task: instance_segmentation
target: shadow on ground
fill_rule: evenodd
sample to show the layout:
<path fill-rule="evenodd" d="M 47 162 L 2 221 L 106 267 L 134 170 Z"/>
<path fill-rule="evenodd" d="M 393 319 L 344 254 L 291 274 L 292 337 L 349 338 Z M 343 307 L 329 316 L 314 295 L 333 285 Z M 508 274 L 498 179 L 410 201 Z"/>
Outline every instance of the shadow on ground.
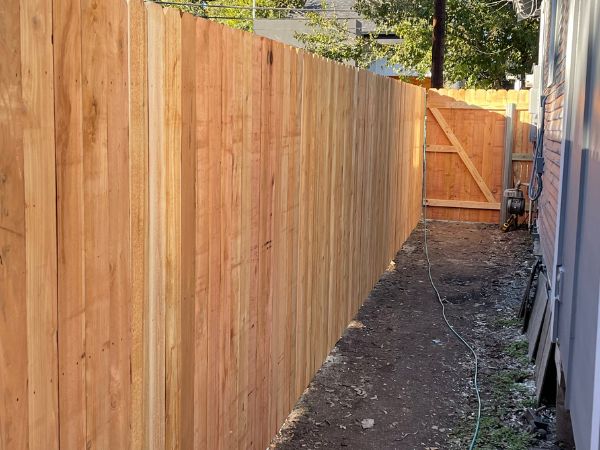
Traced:
<path fill-rule="evenodd" d="M 356 317 L 335 347 L 271 445 L 279 450 L 334 448 L 363 449 L 465 449 L 473 431 L 476 402 L 472 383 L 473 363 L 465 347 L 456 340 L 442 321 L 441 310 L 427 277 L 427 268 L 423 250 L 423 228 L 419 226 L 396 256 L 394 263 L 377 284 Z M 484 410 L 479 449 L 525 449 L 534 444 L 544 446 L 545 436 L 542 430 L 528 430 L 521 416 L 525 408 L 534 407 L 531 366 L 523 355 L 525 346 L 515 317 L 531 264 L 529 235 L 525 230 L 502 234 L 496 226 L 435 222 L 430 222 L 429 226 L 429 247 L 433 276 L 445 301 L 449 319 L 476 349 L 480 357 L 480 373 Z"/>

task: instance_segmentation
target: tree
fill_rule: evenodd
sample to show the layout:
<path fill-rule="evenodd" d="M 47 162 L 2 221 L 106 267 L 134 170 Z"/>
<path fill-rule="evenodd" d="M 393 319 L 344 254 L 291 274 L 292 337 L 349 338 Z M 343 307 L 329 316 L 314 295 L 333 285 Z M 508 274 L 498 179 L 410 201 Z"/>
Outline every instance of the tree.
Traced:
<path fill-rule="evenodd" d="M 335 14 L 328 16 L 315 12 L 311 12 L 306 15 L 308 27 L 314 31 L 307 33 L 296 33 L 295 37 L 304 44 L 306 49 L 321 56 L 338 61 L 351 62 L 360 67 L 367 67 L 373 59 L 373 55 L 377 53 L 376 47 L 377 43 L 371 39 L 360 38 L 350 35 L 347 20 L 342 18 L 338 18 Z"/>
<path fill-rule="evenodd" d="M 529 72 L 537 57 L 538 21 L 533 19 L 519 22 L 510 2 L 498 0 L 447 0 L 444 72 L 446 83 L 463 82 L 466 87 L 491 88 L 507 87 L 506 74 L 521 76 Z M 382 45 L 375 42 L 372 36 L 367 38 L 368 46 L 360 42 L 360 38 L 335 37 L 336 26 L 331 23 L 340 21 L 334 17 L 308 21 L 312 31 L 298 37 L 311 50 L 340 61 L 352 59 L 362 61 L 372 61 L 379 58 L 387 58 L 390 64 L 398 64 L 423 76 L 431 71 L 432 51 L 432 32 L 433 0 L 357 0 L 355 8 L 359 15 L 376 23 L 376 34 L 396 34 L 402 41 L 397 45 Z M 325 49 L 317 44 L 328 39 L 337 42 L 345 42 L 352 48 L 332 55 L 324 53 Z M 345 53 L 351 53 L 353 57 L 347 58 Z"/>
<path fill-rule="evenodd" d="M 213 2 L 206 0 L 171 0 L 175 3 L 183 3 L 180 5 L 173 5 L 184 11 L 200 17 L 210 18 L 234 28 L 250 31 L 253 29 L 252 10 L 253 3 L 252 0 L 220 0 Z M 286 12 L 267 8 L 301 8 L 306 0 L 256 0 L 256 6 L 259 8 L 256 13 L 256 18 L 264 18 L 275 19 L 286 16 Z"/>

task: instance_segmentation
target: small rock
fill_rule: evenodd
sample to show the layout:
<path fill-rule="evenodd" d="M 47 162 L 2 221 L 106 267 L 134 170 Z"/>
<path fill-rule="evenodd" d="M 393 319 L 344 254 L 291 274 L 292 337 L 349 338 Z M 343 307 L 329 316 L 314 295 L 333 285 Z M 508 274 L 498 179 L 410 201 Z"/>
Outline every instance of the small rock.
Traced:
<path fill-rule="evenodd" d="M 361 425 L 363 429 L 369 429 L 373 427 L 375 422 L 374 419 L 366 418 L 368 419 L 364 419 L 361 421 Z"/>
<path fill-rule="evenodd" d="M 363 389 L 359 387 L 353 387 L 354 390 L 357 394 L 358 395 L 362 397 L 366 397 L 367 395 L 364 389 Z"/>
<path fill-rule="evenodd" d="M 538 429 L 536 432 L 537 437 L 542 440 L 545 440 L 547 436 L 548 433 L 547 432 L 545 429 Z"/>

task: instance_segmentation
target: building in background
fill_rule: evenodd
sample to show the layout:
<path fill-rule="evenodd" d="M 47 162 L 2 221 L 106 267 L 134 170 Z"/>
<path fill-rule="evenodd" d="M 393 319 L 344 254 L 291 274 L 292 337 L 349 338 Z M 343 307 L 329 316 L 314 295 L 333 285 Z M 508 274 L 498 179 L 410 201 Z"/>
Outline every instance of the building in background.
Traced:
<path fill-rule="evenodd" d="M 311 28 L 307 25 L 307 21 L 304 13 L 322 10 L 323 6 L 320 0 L 307 0 L 304 7 L 307 11 L 300 13 L 291 13 L 279 19 L 254 19 L 254 32 L 258 35 L 279 41 L 295 47 L 303 48 L 304 44 L 295 38 L 297 34 L 312 32 Z M 375 33 L 376 28 L 374 23 L 359 16 L 354 9 L 355 0 L 332 0 L 326 4 L 324 15 L 334 16 L 338 19 L 345 22 L 350 38 L 361 37 L 367 37 Z M 384 58 L 372 62 L 368 70 L 383 76 L 401 78 L 405 81 L 428 87 L 430 86 L 430 77 L 429 73 L 423 80 L 419 78 L 417 73 L 403 68 L 398 65 L 389 64 Z M 377 42 L 387 45 L 394 45 L 400 43 L 400 39 L 396 35 L 384 34 L 376 34 Z"/>

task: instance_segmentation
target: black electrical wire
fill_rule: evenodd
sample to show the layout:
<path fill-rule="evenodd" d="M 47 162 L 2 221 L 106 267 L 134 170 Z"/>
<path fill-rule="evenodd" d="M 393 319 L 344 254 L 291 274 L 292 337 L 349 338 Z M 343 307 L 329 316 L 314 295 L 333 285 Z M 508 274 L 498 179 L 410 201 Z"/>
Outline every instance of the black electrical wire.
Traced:
<path fill-rule="evenodd" d="M 304 8 L 282 7 L 258 6 L 230 5 L 203 3 L 180 2 L 155 0 L 145 0 L 148 2 L 169 6 L 181 6 L 201 8 L 215 8 L 230 9 L 266 11 L 277 11 L 300 12 L 321 12 L 344 13 L 355 13 L 357 12 L 351 9 L 317 8 Z M 209 0 L 213 2 L 217 0 Z"/>
<path fill-rule="evenodd" d="M 543 155 L 545 114 L 546 96 L 542 96 L 541 103 L 540 117 L 538 119 L 539 124 L 537 132 L 536 143 L 533 158 L 533 164 L 528 191 L 528 195 L 531 201 L 534 202 L 538 200 L 543 189 L 543 182 L 542 177 L 544 169 L 544 159 Z"/>

